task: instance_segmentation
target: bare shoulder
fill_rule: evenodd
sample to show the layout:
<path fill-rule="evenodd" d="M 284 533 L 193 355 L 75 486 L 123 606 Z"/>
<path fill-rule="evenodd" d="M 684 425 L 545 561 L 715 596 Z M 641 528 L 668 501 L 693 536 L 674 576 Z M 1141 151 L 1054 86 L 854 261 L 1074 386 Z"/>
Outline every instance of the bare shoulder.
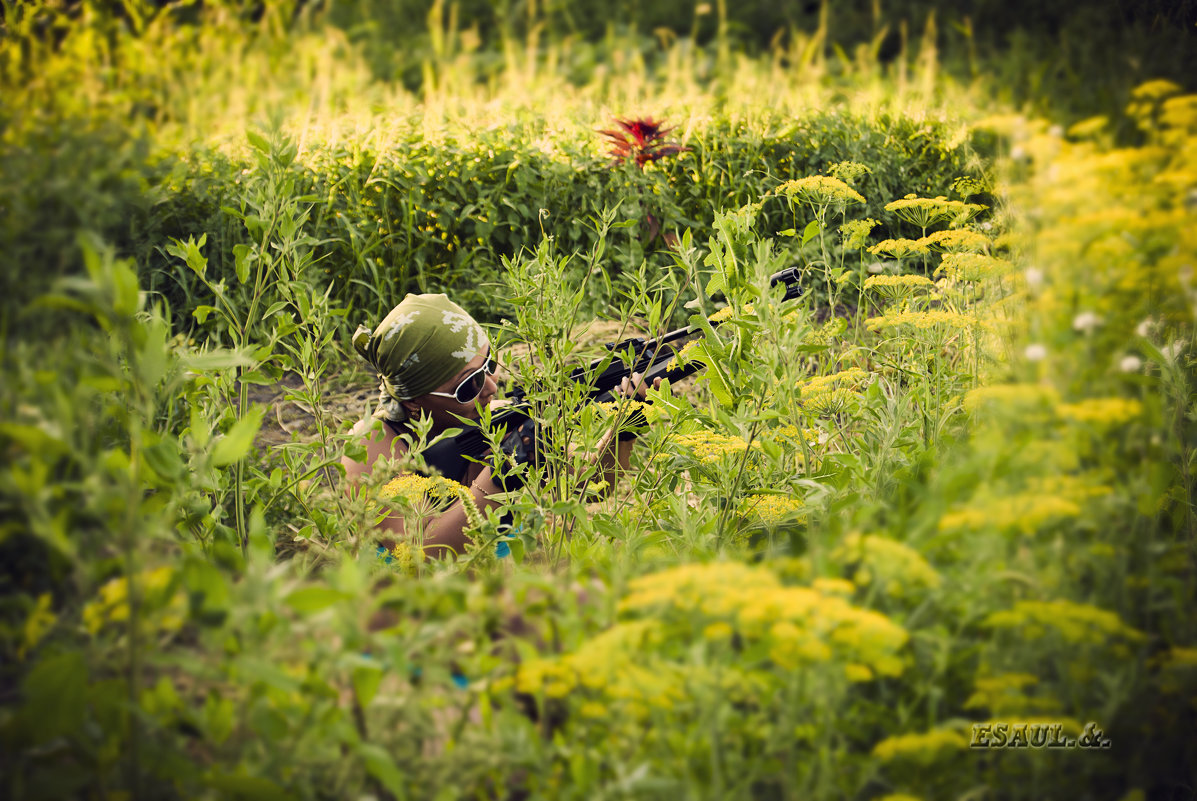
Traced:
<path fill-rule="evenodd" d="M 357 422 L 350 431 L 350 435 L 358 438 L 366 450 L 365 462 L 359 462 L 348 457 L 343 457 L 342 462 L 350 479 L 355 480 L 361 476 L 370 472 L 372 466 L 380 458 L 398 458 L 406 453 L 407 447 L 403 441 L 393 430 L 380 420 L 368 417 Z"/>

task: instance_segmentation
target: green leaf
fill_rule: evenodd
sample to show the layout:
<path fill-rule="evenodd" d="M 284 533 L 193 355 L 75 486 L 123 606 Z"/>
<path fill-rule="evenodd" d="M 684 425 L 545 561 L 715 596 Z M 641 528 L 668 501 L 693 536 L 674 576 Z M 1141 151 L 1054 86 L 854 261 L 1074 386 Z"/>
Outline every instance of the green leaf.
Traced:
<path fill-rule="evenodd" d="M 339 602 L 353 598 L 351 594 L 330 587 L 318 586 L 311 586 L 301 588 L 291 593 L 284 599 L 284 603 L 300 614 L 310 614 L 321 611 Z"/>
<path fill-rule="evenodd" d="M 154 317 L 145 326 L 146 340 L 139 348 L 139 356 L 137 365 L 139 376 L 144 386 L 150 389 L 155 389 L 167 372 L 169 350 L 166 343 L 168 331 L 165 323 L 160 318 Z"/>
<path fill-rule="evenodd" d="M 185 471 L 185 466 L 179 454 L 177 442 L 158 439 L 142 449 L 142 455 L 146 463 L 155 474 L 163 480 L 165 486 L 169 486 L 171 482 L 179 481 L 183 479 Z"/>
<path fill-rule="evenodd" d="M 721 273 L 715 273 L 709 281 L 704 291 L 708 297 L 720 292 L 726 291 L 726 281 L 724 277 Z"/>
<path fill-rule="evenodd" d="M 249 142 L 252 147 L 262 153 L 268 155 L 271 151 L 271 146 L 268 140 L 259 134 L 251 130 L 247 130 L 246 135 Z"/>
<path fill-rule="evenodd" d="M 236 422 L 224 436 L 217 440 L 213 448 L 211 457 L 213 466 L 220 467 L 236 463 L 247 455 L 260 428 L 264 410 L 261 406 L 251 408 L 245 416 Z"/>
<path fill-rule="evenodd" d="M 397 797 L 406 798 L 402 774 L 398 769 L 391 754 L 376 744 L 365 742 L 357 744 L 357 750 L 365 765 L 368 773 L 380 782 L 388 792 Z"/>
<path fill-rule="evenodd" d="M 236 244 L 233 249 L 235 258 L 235 272 L 239 282 L 243 284 L 248 282 L 253 253 L 250 247 L 244 244 Z"/>
<path fill-rule="evenodd" d="M 376 665 L 359 665 L 352 670 L 352 680 L 356 697 L 359 704 L 363 709 L 368 706 L 375 697 L 379 688 L 383 675 L 381 668 Z"/>
<path fill-rule="evenodd" d="M 288 307 L 288 301 L 276 301 L 267 309 L 262 318 L 264 320 L 268 319 Z"/>
<path fill-rule="evenodd" d="M 62 735 L 76 735 L 82 726 L 87 715 L 86 691 L 88 686 L 88 670 L 82 651 L 67 651 L 36 663 L 25 678 L 23 687 L 24 703 L 20 713 L 28 727 L 29 741 L 26 746 L 42 744 Z"/>
<path fill-rule="evenodd" d="M 272 801 L 276 799 L 283 801 L 294 797 L 273 781 L 264 777 L 245 774 L 216 774 L 206 777 L 205 782 L 208 786 L 237 801 Z"/>
<path fill-rule="evenodd" d="M 186 352 L 180 356 L 180 362 L 184 369 L 199 373 L 218 371 L 241 367 L 251 366 L 254 362 L 248 355 L 240 351 L 224 349 L 215 349 L 207 351 L 196 351 Z"/>
<path fill-rule="evenodd" d="M 812 220 L 804 229 L 801 240 L 801 244 L 805 245 L 819 233 L 820 227 L 817 220 Z"/>
<path fill-rule="evenodd" d="M 731 407 L 733 403 L 733 396 L 730 384 L 719 360 L 709 352 L 708 341 L 702 340 L 691 348 L 692 360 L 700 362 L 707 366 L 706 375 L 712 392 L 723 407 Z"/>
<path fill-rule="evenodd" d="M 68 451 L 66 443 L 58 436 L 53 436 L 41 427 L 10 423 L 0 423 L 0 438 L 11 440 L 16 443 L 30 454 L 37 454 L 44 460 L 49 460 Z"/>

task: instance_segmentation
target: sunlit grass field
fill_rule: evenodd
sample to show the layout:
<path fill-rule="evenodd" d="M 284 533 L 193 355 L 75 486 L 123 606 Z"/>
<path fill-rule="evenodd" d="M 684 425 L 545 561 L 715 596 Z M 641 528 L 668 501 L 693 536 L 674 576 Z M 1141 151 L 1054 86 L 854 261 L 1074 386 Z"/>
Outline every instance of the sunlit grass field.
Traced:
<path fill-rule="evenodd" d="M 587 4 L 520 5 L 509 27 L 467 5 L 267 4 L 45 4 L 4 4 L 0 212 L 3 361 L 0 485 L 0 778 L 7 798 L 541 798 L 1172 799 L 1193 795 L 1197 760 L 1197 521 L 1194 517 L 1193 317 L 1197 300 L 1197 98 L 1176 74 L 1132 75 L 1054 113 L 1051 95 L 1028 102 L 993 77 L 1035 70 L 1025 55 L 978 54 L 945 11 L 892 26 L 876 7 L 852 40 L 831 5 L 753 46 L 754 5 L 698 4 L 654 32 L 612 24 L 591 36 Z M 457 496 L 449 481 L 376 475 L 374 493 L 351 499 L 340 486 L 349 428 L 370 411 L 376 383 L 349 346 L 349 334 L 415 291 L 445 291 L 491 328 L 509 385 L 523 387 L 550 443 L 542 474 L 504 503 L 519 529 L 511 538 L 495 516 L 471 516 L 471 546 L 454 561 L 422 558 L 421 521 Z M 590 403 L 569 373 L 624 336 L 657 336 L 684 325 L 696 333 L 678 361 L 705 365 L 694 377 L 652 390 L 631 473 L 604 498 L 582 465 L 625 407 Z M 388 511 L 408 517 L 410 541 L 381 548 L 373 524 Z M 611 149 L 621 121 L 661 123 L 661 136 Z M 768 277 L 792 266 L 804 293 L 784 301 Z M 389 40 L 397 14 L 411 16 L 411 36 Z"/>

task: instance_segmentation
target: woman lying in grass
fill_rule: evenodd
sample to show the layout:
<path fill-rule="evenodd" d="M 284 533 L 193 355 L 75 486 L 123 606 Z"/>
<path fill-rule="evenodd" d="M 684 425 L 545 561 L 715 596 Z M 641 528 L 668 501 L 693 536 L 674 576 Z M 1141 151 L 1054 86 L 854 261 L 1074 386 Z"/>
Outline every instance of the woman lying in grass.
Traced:
<path fill-rule="evenodd" d="M 462 428 L 464 420 L 478 420 L 484 407 L 501 404 L 495 400 L 498 388 L 493 376 L 497 367 L 490 341 L 480 325 L 466 312 L 442 294 L 408 295 L 373 331 L 360 326 L 352 338 L 355 349 L 378 373 L 380 381 L 379 403 L 372 417 L 360 421 L 352 430 L 366 448 L 365 462 L 343 457 L 350 489 L 371 472 L 378 460 L 402 459 L 415 435 L 414 421 L 424 418 L 432 420 L 428 440 L 450 428 Z M 476 463 L 450 448 L 438 447 L 433 458 L 425 454 L 425 461 L 443 476 L 467 490 L 446 510 L 425 521 L 421 543 L 425 553 L 435 556 L 461 553 L 469 541 L 466 532 L 470 511 L 463 504 L 472 503 L 479 511 L 500 506 L 494 498 L 512 484 L 498 480 L 490 453 Z M 600 471 L 611 487 L 617 470 L 627 470 L 635 437 L 628 432 L 615 437 L 614 432 L 599 445 L 597 457 Z M 402 515 L 392 513 L 379 524 L 382 530 L 403 538 L 408 523 Z M 635 373 L 620 386 L 622 395 L 644 397 L 646 388 Z M 511 447 L 517 462 L 529 458 L 532 444 L 527 428 L 507 436 L 520 436 L 526 447 Z"/>

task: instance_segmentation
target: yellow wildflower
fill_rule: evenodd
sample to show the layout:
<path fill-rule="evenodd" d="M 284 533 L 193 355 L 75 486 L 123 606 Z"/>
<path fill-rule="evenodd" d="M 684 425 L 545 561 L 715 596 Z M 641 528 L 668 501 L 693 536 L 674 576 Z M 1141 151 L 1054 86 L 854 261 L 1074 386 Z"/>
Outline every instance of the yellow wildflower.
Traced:
<path fill-rule="evenodd" d="M 1111 639 L 1118 638 L 1134 641 L 1143 640 L 1144 634 L 1125 624 L 1116 613 L 1093 606 L 1062 599 L 1048 601 L 1018 601 L 1012 609 L 992 613 L 982 623 L 992 628 L 1018 629 L 1022 637 L 1035 638 L 1043 636 L 1049 628 L 1054 630 L 1069 644 L 1080 644 L 1107 645 Z"/>
<path fill-rule="evenodd" d="M 53 627 L 58 617 L 51 609 L 53 596 L 49 593 L 41 593 L 23 626 L 23 637 L 17 653 L 19 659 L 23 660 L 29 651 L 34 648 Z"/>
<path fill-rule="evenodd" d="M 849 251 L 860 250 L 865 244 L 873 229 L 879 224 L 877 220 L 868 218 L 849 221 L 840 226 L 840 231 L 844 241 L 844 250 Z"/>
<path fill-rule="evenodd" d="M 969 745 L 968 739 L 962 731 L 952 728 L 938 728 L 926 732 L 904 734 L 884 739 L 874 747 L 873 754 L 884 762 L 890 762 L 896 760 L 910 761 L 922 765 L 928 765 L 943 757 L 950 757 L 954 752 L 966 750 Z"/>
<path fill-rule="evenodd" d="M 984 235 L 974 231 L 958 229 L 935 232 L 917 241 L 927 246 L 931 250 L 942 252 L 960 252 L 979 253 L 986 250 L 990 245 L 990 240 Z"/>
<path fill-rule="evenodd" d="M 882 295 L 893 298 L 905 297 L 919 290 L 930 290 L 935 286 L 930 279 L 921 275 L 878 275 L 867 278 L 862 286 L 866 290 L 873 290 Z"/>
<path fill-rule="evenodd" d="M 736 310 L 734 306 L 729 305 L 720 309 L 711 315 L 708 319 L 709 322 L 714 323 L 724 322 L 731 319 L 734 315 Z M 753 303 L 747 303 L 741 309 L 741 316 L 748 316 L 754 314 L 755 311 Z"/>
<path fill-rule="evenodd" d="M 1033 534 L 1049 523 L 1079 516 L 1082 510 L 1076 502 L 1062 497 L 1029 492 L 997 497 L 946 513 L 939 519 L 939 531 L 976 531 L 991 527 L 1005 531 L 1018 531 L 1025 535 Z"/>
<path fill-rule="evenodd" d="M 940 310 L 922 311 L 923 312 L 904 311 L 866 319 L 866 324 L 870 329 L 875 330 L 908 325 L 920 330 L 928 330 L 940 327 L 968 330 L 977 327 L 987 327 L 987 323 L 974 317 L 954 312 Z"/>
<path fill-rule="evenodd" d="M 716 641 L 730 639 L 733 633 L 733 629 L 728 623 L 721 621 L 717 621 L 706 626 L 703 630 L 703 638 L 710 641 Z"/>
<path fill-rule="evenodd" d="M 855 533 L 848 535 L 840 545 L 832 551 L 831 559 L 842 564 L 855 565 L 854 581 L 862 587 L 876 581 L 887 592 L 900 597 L 912 589 L 934 589 L 940 585 L 942 579 L 932 566 L 914 549 L 898 541 L 877 535 L 862 535 Z"/>
<path fill-rule="evenodd" d="M 804 523 L 806 519 L 805 504 L 801 499 L 774 494 L 758 493 L 747 496 L 740 504 L 740 513 L 750 519 L 754 519 L 766 526 L 775 526 L 785 522 Z"/>
<path fill-rule="evenodd" d="M 882 614 L 855 607 L 845 598 L 811 587 L 782 587 L 775 574 L 767 569 L 728 561 L 701 565 L 686 565 L 634 579 L 620 608 L 621 613 L 637 612 L 651 615 L 651 620 L 666 626 L 671 620 L 691 631 L 696 617 L 729 622 L 745 641 L 764 643 L 776 665 L 786 668 L 832 659 L 863 665 L 876 674 L 884 676 L 899 675 L 905 667 L 900 652 L 909 637 L 904 629 Z"/>
<path fill-rule="evenodd" d="M 1012 271 L 1013 265 L 1009 262 L 995 257 L 972 253 L 948 253 L 943 256 L 941 264 L 936 273 L 941 272 L 949 278 L 962 281 L 979 282 L 992 278 L 1006 275 Z"/>
<path fill-rule="evenodd" d="M 724 435 L 708 431 L 704 431 L 692 434 L 678 435 L 671 438 L 675 444 L 688 451 L 702 464 L 715 464 L 726 458 L 741 455 L 747 449 L 748 443 L 743 438 Z"/>
<path fill-rule="evenodd" d="M 859 390 L 873 375 L 861 369 L 853 367 L 833 374 L 813 377 L 797 384 L 800 405 L 805 411 L 815 414 L 826 415 L 837 414 L 847 409 L 856 399 Z"/>
<path fill-rule="evenodd" d="M 1027 489 L 1028 493 L 1060 497 L 1080 504 L 1096 498 L 1110 495 L 1113 491 L 1111 487 L 1104 484 L 1094 483 L 1098 477 L 1092 474 L 1086 475 L 1052 474 L 1043 476 L 1032 476 L 1027 479 Z"/>
<path fill-rule="evenodd" d="M 870 681 L 874 678 L 874 674 L 867 666 L 854 663 L 845 665 L 845 676 L 850 682 L 857 683 L 861 683 Z"/>
<path fill-rule="evenodd" d="M 1135 100 L 1160 100 L 1183 92 L 1182 87 L 1171 81 L 1164 79 L 1155 79 L 1144 82 L 1131 91 L 1131 97 Z"/>
<path fill-rule="evenodd" d="M 868 252 L 875 255 L 887 255 L 893 258 L 901 258 L 912 255 L 924 255 L 930 252 L 929 246 L 921 240 L 900 239 L 884 240 L 868 248 Z"/>
<path fill-rule="evenodd" d="M 857 162 L 847 161 L 834 163 L 829 165 L 828 172 L 835 178 L 851 184 L 864 175 L 874 172 L 868 166 Z"/>
<path fill-rule="evenodd" d="M 608 707 L 600 703 L 590 701 L 582 704 L 579 709 L 579 713 L 582 717 L 597 720 L 603 720 L 609 715 L 609 711 Z"/>
<path fill-rule="evenodd" d="M 1058 403 L 1058 393 L 1053 387 L 1040 384 L 1024 384 L 1013 383 L 988 386 L 972 390 L 965 397 L 963 403 L 965 410 L 971 413 L 976 413 L 983 409 L 987 411 L 999 409 L 1017 416 L 1032 410 L 1040 410 Z"/>
<path fill-rule="evenodd" d="M 1137 400 L 1114 397 L 1115 398 L 1093 398 L 1071 404 L 1062 404 L 1057 407 L 1057 413 L 1063 418 L 1077 422 L 1097 426 L 1118 426 L 1129 422 L 1142 415 L 1142 404 Z"/>
<path fill-rule="evenodd" d="M 822 593 L 829 595 L 838 595 L 847 597 L 853 595 L 856 590 L 856 585 L 851 581 L 845 579 L 822 577 L 815 579 L 812 583 L 812 588 Z"/>
<path fill-rule="evenodd" d="M 602 402 L 592 404 L 604 415 L 610 417 L 623 410 L 625 418 L 634 414 L 638 411 L 644 415 L 645 420 L 651 423 L 664 417 L 666 413 L 661 407 L 638 400 L 628 399 L 629 400 Z"/>
<path fill-rule="evenodd" d="M 907 222 L 922 228 L 947 220 L 958 222 L 966 221 L 988 207 L 983 205 L 949 200 L 942 196 L 934 198 L 921 198 L 911 194 L 902 199 L 893 201 L 885 206 L 885 210 L 892 212 Z"/>
<path fill-rule="evenodd" d="M 1190 94 L 1185 96 L 1172 98 L 1164 102 L 1160 118 L 1160 124 L 1166 128 L 1176 129 L 1181 133 L 1193 131 L 1197 126 L 1197 95 Z"/>
<path fill-rule="evenodd" d="M 871 373 L 855 366 L 838 372 L 822 376 L 815 376 L 797 385 L 804 395 L 809 394 L 817 394 L 834 387 L 844 385 L 859 386 L 871 377 Z"/>
<path fill-rule="evenodd" d="M 405 473 L 396 477 L 382 487 L 379 493 L 385 498 L 403 499 L 412 502 L 426 498 L 437 500 L 458 499 L 461 485 L 456 482 L 439 476 L 428 477 L 412 473 Z"/>
<path fill-rule="evenodd" d="M 838 178 L 816 175 L 782 183 L 777 190 L 779 194 L 818 206 L 834 204 L 839 205 L 865 203 L 864 197 Z"/>
<path fill-rule="evenodd" d="M 1085 139 L 1094 137 L 1106 130 L 1109 124 L 1109 118 L 1104 115 L 1099 115 L 1084 119 L 1076 123 L 1069 127 L 1067 132 L 1070 137 L 1076 139 Z"/>
<path fill-rule="evenodd" d="M 1197 648 L 1173 646 L 1166 652 L 1161 661 L 1161 666 L 1166 669 L 1188 670 L 1197 669 Z"/>
<path fill-rule="evenodd" d="M 987 709 L 999 714 L 1011 714 L 1021 712 L 1036 706 L 1050 706 L 1054 703 L 1049 701 L 1046 705 L 1024 695 L 1024 689 L 1038 683 L 1037 677 L 1023 673 L 1006 673 L 987 677 L 978 677 L 974 683 L 974 691 L 964 704 L 965 709 Z"/>
<path fill-rule="evenodd" d="M 181 587 L 175 582 L 176 573 L 172 567 L 166 566 L 138 574 L 137 585 L 142 597 L 140 607 L 144 620 L 161 630 L 174 631 L 181 627 L 185 619 L 187 602 Z M 82 611 L 83 623 L 90 633 L 95 634 L 107 624 L 127 622 L 130 615 L 129 586 L 128 577 L 122 576 L 106 583 L 99 588 L 98 598 L 85 605 Z"/>
<path fill-rule="evenodd" d="M 800 429 L 794 425 L 787 424 L 767 431 L 764 433 L 775 441 L 787 443 L 797 443 L 804 439 L 807 447 L 814 448 L 824 443 L 828 434 L 818 429 L 809 427 Z"/>

